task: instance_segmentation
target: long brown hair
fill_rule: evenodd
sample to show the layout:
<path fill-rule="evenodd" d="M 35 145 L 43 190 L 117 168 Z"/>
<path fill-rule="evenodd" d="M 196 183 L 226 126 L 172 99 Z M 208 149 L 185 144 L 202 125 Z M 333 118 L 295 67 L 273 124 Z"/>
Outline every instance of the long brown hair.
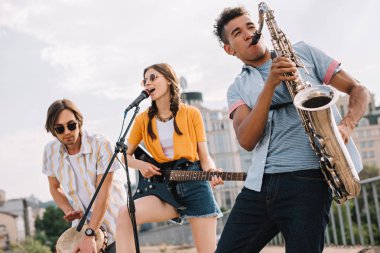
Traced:
<path fill-rule="evenodd" d="M 182 133 L 178 127 L 176 120 L 176 115 L 179 109 L 180 102 L 180 98 L 179 81 L 176 74 L 171 66 L 166 63 L 160 63 L 149 66 L 144 69 L 143 76 L 144 77 L 146 73 L 149 69 L 153 69 L 161 74 L 169 81 L 170 99 L 170 110 L 173 114 L 174 128 L 175 132 L 179 135 L 182 135 Z M 154 116 L 158 114 L 158 109 L 155 101 L 152 101 L 150 108 L 149 106 L 148 115 L 149 119 L 148 124 L 148 134 L 154 141 L 157 137 L 152 130 L 152 120 Z"/>

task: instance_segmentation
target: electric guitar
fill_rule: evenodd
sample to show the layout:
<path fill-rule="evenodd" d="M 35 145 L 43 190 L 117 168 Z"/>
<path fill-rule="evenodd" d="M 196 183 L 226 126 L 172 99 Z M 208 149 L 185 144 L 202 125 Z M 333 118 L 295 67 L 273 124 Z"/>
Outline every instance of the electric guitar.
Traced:
<path fill-rule="evenodd" d="M 161 175 L 154 176 L 150 178 L 144 178 L 139 170 L 139 182 L 135 193 L 132 199 L 136 199 L 147 196 L 153 195 L 159 198 L 163 201 L 173 206 L 174 208 L 182 210 L 186 208 L 175 200 L 176 192 L 176 182 L 193 181 L 201 181 L 205 180 L 210 181 L 214 175 L 220 177 L 225 181 L 244 181 L 246 178 L 246 172 L 229 172 L 207 171 L 195 171 L 179 170 L 175 168 L 169 169 L 164 169 L 160 170 Z M 135 158 L 152 164 L 160 168 L 160 164 L 153 159 L 144 148 L 139 145 L 134 152 Z"/>

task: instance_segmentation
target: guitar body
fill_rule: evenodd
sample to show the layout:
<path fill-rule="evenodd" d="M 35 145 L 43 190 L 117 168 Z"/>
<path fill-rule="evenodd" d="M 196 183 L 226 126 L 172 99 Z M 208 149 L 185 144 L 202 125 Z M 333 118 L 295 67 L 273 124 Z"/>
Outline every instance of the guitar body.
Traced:
<path fill-rule="evenodd" d="M 151 178 L 144 178 L 139 170 L 139 180 L 137 188 L 135 193 L 133 196 L 133 200 L 140 198 L 151 195 L 155 196 L 177 209 L 182 210 L 186 208 L 180 204 L 175 200 L 176 192 L 176 181 L 169 181 L 169 179 L 164 176 L 160 177 L 155 176 Z M 153 159 L 144 148 L 139 145 L 134 152 L 135 158 L 143 161 L 148 162 L 160 168 L 160 164 Z"/>
<path fill-rule="evenodd" d="M 139 171 L 139 180 L 137 188 L 135 193 L 132 199 L 136 199 L 151 195 L 153 195 L 159 198 L 163 201 L 171 205 L 177 209 L 182 210 L 186 208 L 180 204 L 175 200 L 176 192 L 176 182 L 167 180 L 162 177 L 157 177 L 157 176 L 150 178 L 144 178 Z"/>
<path fill-rule="evenodd" d="M 187 209 L 176 201 L 176 186 L 177 182 L 210 180 L 214 176 L 220 177 L 224 180 L 231 181 L 244 181 L 246 177 L 246 173 L 242 172 L 238 172 L 198 171 L 188 171 L 185 169 L 180 170 L 180 165 L 192 163 L 185 159 L 180 159 L 174 164 L 172 168 L 168 168 L 166 164 L 161 164 L 157 162 L 140 146 L 138 146 L 134 153 L 135 158 L 152 164 L 160 168 L 161 175 L 145 179 L 139 171 L 139 182 L 135 193 L 132 199 L 138 199 L 146 196 L 153 195 L 177 209 L 182 210 Z"/>

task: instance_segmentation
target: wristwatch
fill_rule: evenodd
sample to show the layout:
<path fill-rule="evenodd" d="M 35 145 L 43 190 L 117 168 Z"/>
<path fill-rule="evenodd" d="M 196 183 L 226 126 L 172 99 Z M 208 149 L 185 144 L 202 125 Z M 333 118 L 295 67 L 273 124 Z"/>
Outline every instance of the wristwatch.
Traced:
<path fill-rule="evenodd" d="M 88 236 L 95 236 L 96 235 L 94 230 L 90 228 L 87 228 L 85 231 L 85 235 Z"/>

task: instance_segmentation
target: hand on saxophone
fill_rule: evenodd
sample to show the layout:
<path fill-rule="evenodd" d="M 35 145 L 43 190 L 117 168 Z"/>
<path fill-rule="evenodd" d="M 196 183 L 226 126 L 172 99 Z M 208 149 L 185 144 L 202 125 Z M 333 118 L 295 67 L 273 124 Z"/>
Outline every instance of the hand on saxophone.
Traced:
<path fill-rule="evenodd" d="M 354 129 L 356 124 L 355 123 L 350 121 L 348 118 L 344 118 L 340 123 L 339 122 L 338 129 L 340 133 L 345 144 L 347 144 L 348 141 Z"/>
<path fill-rule="evenodd" d="M 282 57 L 277 57 L 273 59 L 270 72 L 267 79 L 266 84 L 268 85 L 272 85 L 273 87 L 274 88 L 282 82 L 280 81 L 298 81 L 298 73 L 297 69 L 296 64 L 289 59 L 290 58 Z"/>

